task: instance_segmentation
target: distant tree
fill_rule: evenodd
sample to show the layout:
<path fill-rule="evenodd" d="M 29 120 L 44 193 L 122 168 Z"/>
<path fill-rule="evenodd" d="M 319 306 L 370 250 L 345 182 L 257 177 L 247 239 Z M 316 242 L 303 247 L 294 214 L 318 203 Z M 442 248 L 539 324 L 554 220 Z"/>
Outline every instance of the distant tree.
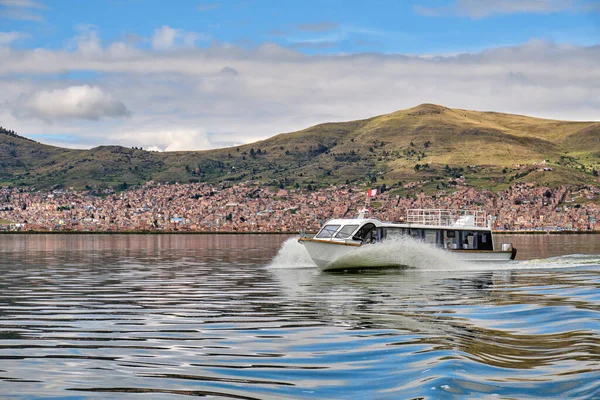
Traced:
<path fill-rule="evenodd" d="M 307 190 L 310 191 L 312 191 L 313 190 L 313 186 L 310 184 L 307 185 Z"/>
<path fill-rule="evenodd" d="M 430 147 L 431 142 L 430 141 L 426 141 L 424 144 L 424 146 L 426 149 Z"/>
<path fill-rule="evenodd" d="M 421 166 L 420 164 L 416 164 L 414 167 L 414 169 L 416 172 L 420 171 L 421 167 Z"/>
<path fill-rule="evenodd" d="M 415 145 L 413 141 L 411 141 L 410 144 L 411 147 L 414 147 Z"/>
<path fill-rule="evenodd" d="M 256 154 L 255 150 L 253 149 L 255 148 L 251 148 L 250 151 L 250 156 L 253 158 L 255 158 Z"/>

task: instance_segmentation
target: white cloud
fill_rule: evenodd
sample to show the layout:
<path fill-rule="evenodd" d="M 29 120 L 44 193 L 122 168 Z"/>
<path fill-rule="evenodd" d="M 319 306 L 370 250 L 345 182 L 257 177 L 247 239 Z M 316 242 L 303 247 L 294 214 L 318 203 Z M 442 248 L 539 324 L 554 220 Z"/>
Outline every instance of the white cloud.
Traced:
<path fill-rule="evenodd" d="M 25 33 L 13 31 L 9 32 L 0 32 L 0 46 L 4 46 L 9 45 L 14 42 L 21 40 L 26 39 L 30 37 L 30 35 Z"/>
<path fill-rule="evenodd" d="M 0 18 L 34 21 L 43 21 L 42 15 L 32 11 L 32 9 L 42 10 L 47 8 L 44 4 L 30 0 L 0 0 Z"/>
<path fill-rule="evenodd" d="M 96 55 L 100 53 L 102 49 L 101 43 L 97 33 L 97 27 L 93 25 L 87 24 L 80 24 L 75 26 L 75 30 L 79 33 L 71 41 L 70 45 L 81 53 L 86 56 L 91 56 Z"/>
<path fill-rule="evenodd" d="M 178 151 L 201 150 L 210 149 L 214 147 L 209 140 L 205 131 L 194 129 L 168 129 L 153 131 L 144 131 L 136 132 L 133 136 L 145 138 L 146 143 L 152 143 L 148 148 L 157 151 Z M 127 133 L 127 136 L 132 135 Z"/>
<path fill-rule="evenodd" d="M 335 29 L 339 27 L 339 23 L 337 22 L 323 22 L 319 23 L 307 23 L 298 25 L 298 29 L 302 31 L 313 32 L 318 32 L 329 31 Z"/>
<path fill-rule="evenodd" d="M 38 118 L 49 121 L 65 119 L 79 119 L 96 120 L 102 118 L 111 118 L 128 117 L 130 113 L 124 104 L 107 93 L 98 87 L 85 85 L 81 86 L 73 86 L 63 89 L 44 90 L 34 93 L 23 101 L 19 106 L 19 112 Z"/>
<path fill-rule="evenodd" d="M 222 5 L 220 3 L 216 2 L 214 3 L 202 3 L 200 4 L 195 8 L 199 11 L 210 11 L 218 8 Z"/>
<path fill-rule="evenodd" d="M 30 0 L 0 0 L 0 5 L 8 7 L 34 8 L 45 9 L 46 7 L 44 4 Z"/>
<path fill-rule="evenodd" d="M 449 6 L 429 7 L 418 5 L 414 6 L 414 10 L 419 14 L 427 16 L 435 16 L 456 15 L 467 16 L 474 19 L 478 19 L 498 14 L 532 13 L 545 14 L 565 11 L 582 12 L 586 12 L 593 11 L 595 2 L 590 0 L 484 0 L 456 0 L 455 4 Z"/>
<path fill-rule="evenodd" d="M 166 25 L 165 25 L 160 28 L 155 30 L 151 41 L 153 50 L 168 50 L 180 45 L 187 47 L 191 47 L 194 46 L 196 41 L 200 39 L 206 39 L 206 37 L 193 32 L 186 32 L 182 30 L 172 28 Z"/>
<path fill-rule="evenodd" d="M 174 51 L 156 51 L 136 49 L 120 42 L 95 47 L 75 46 L 73 51 L 55 50 L 17 50 L 0 46 L 0 74 L 4 87 L 0 94 L 0 115 L 3 119 L 2 104 L 8 104 L 12 111 L 24 110 L 18 118 L 6 120 L 20 133 L 68 133 L 82 138 L 72 146 L 115 143 L 127 146 L 155 147 L 164 150 L 213 148 L 226 143 L 249 143 L 281 132 L 298 130 L 320 122 L 351 120 L 370 117 L 427 102 L 459 108 L 508 112 L 552 118 L 586 120 L 600 118 L 600 46 L 559 45 L 541 40 L 533 40 L 522 45 L 490 49 L 475 53 L 438 56 L 368 54 L 309 56 L 272 44 L 265 44 L 252 50 L 225 44 L 206 48 L 184 47 Z M 48 77 L 59 76 L 65 71 L 89 71 L 97 73 L 93 87 L 76 80 L 62 81 L 64 85 L 78 90 L 56 89 L 56 81 L 35 78 L 39 75 Z M 124 104 L 137 112 L 129 118 L 114 119 L 129 114 Z M 81 100 L 76 107 L 74 99 L 77 92 Z M 24 98 L 21 93 L 35 93 Z M 53 120 L 50 127 L 44 120 Z"/>

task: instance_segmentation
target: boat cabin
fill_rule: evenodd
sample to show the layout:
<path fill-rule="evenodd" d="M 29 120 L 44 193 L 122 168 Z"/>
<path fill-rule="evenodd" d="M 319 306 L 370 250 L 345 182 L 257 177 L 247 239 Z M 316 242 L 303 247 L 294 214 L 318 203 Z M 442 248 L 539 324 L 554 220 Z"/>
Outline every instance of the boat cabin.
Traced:
<path fill-rule="evenodd" d="M 313 238 L 319 240 L 328 240 L 334 242 L 345 242 L 374 243 L 397 239 L 408 236 L 442 248 L 454 250 L 494 250 L 491 228 L 483 212 L 475 211 L 436 210 L 408 210 L 405 223 L 384 223 L 376 219 L 341 219 L 328 221 Z"/>

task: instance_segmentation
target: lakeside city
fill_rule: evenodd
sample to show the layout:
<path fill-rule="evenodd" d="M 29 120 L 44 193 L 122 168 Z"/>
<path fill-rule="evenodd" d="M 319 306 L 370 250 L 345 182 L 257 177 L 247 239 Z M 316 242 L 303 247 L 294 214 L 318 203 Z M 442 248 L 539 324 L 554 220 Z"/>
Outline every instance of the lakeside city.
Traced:
<path fill-rule="evenodd" d="M 12 188 L 0 188 L 0 231 L 73 232 L 231 232 L 296 233 L 300 231 L 315 231 L 328 219 L 354 217 L 365 204 L 366 189 L 335 186 L 315 191 L 270 188 L 251 182 L 226 187 L 200 183 L 190 184 L 164 184 L 149 182 L 140 187 L 118 192 L 108 188 L 100 195 L 93 195 L 87 191 L 66 190 L 40 191 Z M 532 184 L 518 184 L 497 193 L 465 186 L 460 181 L 456 188 L 430 195 L 418 191 L 420 182 L 405 184 L 418 192 L 412 196 L 395 195 L 385 191 L 370 200 L 370 216 L 386 221 L 403 221 L 407 209 L 476 209 L 494 217 L 492 228 L 497 231 L 584 232 L 599 232 L 600 208 L 594 201 L 600 198 L 600 188 L 594 186 L 549 188 Z"/>

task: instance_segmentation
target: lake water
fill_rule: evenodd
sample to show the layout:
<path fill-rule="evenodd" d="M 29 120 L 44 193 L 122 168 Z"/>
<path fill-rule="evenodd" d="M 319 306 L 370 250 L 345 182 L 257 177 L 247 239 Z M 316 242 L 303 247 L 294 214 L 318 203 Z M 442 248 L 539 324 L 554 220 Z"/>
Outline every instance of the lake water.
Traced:
<path fill-rule="evenodd" d="M 396 399 L 495 398 L 518 399 L 600 398 L 600 235 L 497 236 L 498 242 L 513 242 L 521 260 L 509 265 L 482 266 L 462 264 L 435 249 L 403 243 L 404 248 L 381 248 L 381 253 L 392 258 L 402 251 L 412 268 L 354 273 L 318 273 L 294 237 L 279 235 L 0 235 L 0 397 L 11 399 L 136 399 L 197 397 L 243 399 Z"/>

